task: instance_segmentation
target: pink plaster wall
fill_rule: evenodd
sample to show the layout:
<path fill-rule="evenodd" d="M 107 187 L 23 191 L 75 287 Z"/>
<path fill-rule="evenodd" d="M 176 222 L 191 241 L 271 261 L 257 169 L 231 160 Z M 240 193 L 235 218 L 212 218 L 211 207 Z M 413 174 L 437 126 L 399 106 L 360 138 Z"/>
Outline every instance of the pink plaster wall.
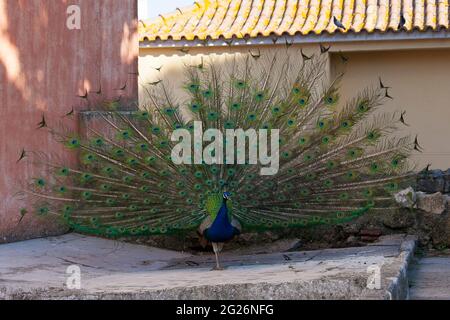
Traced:
<path fill-rule="evenodd" d="M 27 160 L 16 163 L 22 149 L 42 151 L 54 158 L 58 158 L 64 161 L 75 161 L 74 157 L 53 140 L 46 129 L 36 130 L 37 125 L 44 113 L 49 126 L 59 126 L 62 121 L 65 128 L 76 131 L 79 126 L 77 117 L 62 120 L 63 115 L 73 107 L 75 111 L 95 109 L 94 102 L 88 103 L 76 96 L 86 91 L 97 91 L 101 86 L 103 98 L 113 98 L 121 95 L 124 100 L 137 100 L 137 94 L 137 62 L 138 48 L 137 25 L 137 0 L 0 0 L 0 242 L 7 242 L 64 232 L 65 228 L 57 223 L 53 218 L 39 218 L 30 212 L 19 224 L 20 208 L 29 205 L 28 201 L 15 196 L 16 192 L 21 190 L 23 182 L 40 175 L 39 169 Z M 69 30 L 66 26 L 68 5 L 79 5 L 81 12 L 81 30 Z M 100 97 L 94 93 L 89 93 L 90 99 Z M 116 90 L 126 84 L 125 90 Z"/>

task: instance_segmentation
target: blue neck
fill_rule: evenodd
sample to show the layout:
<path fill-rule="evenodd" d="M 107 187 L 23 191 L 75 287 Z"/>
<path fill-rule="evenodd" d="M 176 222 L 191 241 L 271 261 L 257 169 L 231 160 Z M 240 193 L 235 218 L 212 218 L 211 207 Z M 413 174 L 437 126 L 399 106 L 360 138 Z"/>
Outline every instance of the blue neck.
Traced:
<path fill-rule="evenodd" d="M 224 200 L 220 209 L 215 219 L 210 227 L 205 231 L 205 235 L 207 239 L 213 242 L 224 242 L 230 240 L 235 234 L 235 229 L 231 224 L 229 220 L 228 213 L 228 209 L 226 205 L 226 201 Z"/>
<path fill-rule="evenodd" d="M 217 221 L 218 224 L 221 224 L 225 226 L 231 225 L 228 215 L 228 209 L 226 204 L 226 200 L 225 199 L 222 203 L 221 207 L 215 220 L 214 223 Z"/>

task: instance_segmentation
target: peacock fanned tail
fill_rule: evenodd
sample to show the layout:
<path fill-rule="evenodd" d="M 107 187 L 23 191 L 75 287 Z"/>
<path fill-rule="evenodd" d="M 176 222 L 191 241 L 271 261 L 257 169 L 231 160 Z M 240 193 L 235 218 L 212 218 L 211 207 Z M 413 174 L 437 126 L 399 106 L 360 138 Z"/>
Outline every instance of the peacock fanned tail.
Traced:
<path fill-rule="evenodd" d="M 74 230 L 108 236 L 159 234 L 195 229 L 220 208 L 221 192 L 229 191 L 233 202 L 231 213 L 246 230 L 263 230 L 280 227 L 300 227 L 347 222 L 369 211 L 396 209 L 392 196 L 412 173 L 407 160 L 414 145 L 409 137 L 397 137 L 392 134 L 400 124 L 398 115 L 375 112 L 386 98 L 385 88 L 366 89 L 348 102 L 339 101 L 339 78 L 328 79 L 325 55 L 317 55 L 303 61 L 299 52 L 277 53 L 259 58 L 241 54 L 230 55 L 219 62 L 213 58 L 198 65 L 185 66 L 186 80 L 183 86 L 184 101 L 163 80 L 146 87 L 147 102 L 139 111 L 117 112 L 118 102 L 105 102 L 106 112 L 98 112 L 104 126 L 102 130 L 90 128 L 87 137 L 52 131 L 56 138 L 70 150 L 78 152 L 81 166 L 74 167 L 50 161 L 39 161 L 51 172 L 50 178 L 34 178 L 24 193 L 34 198 L 37 214 L 61 216 Z M 279 129 L 279 171 L 274 175 L 260 175 L 261 164 L 250 164 L 248 154 L 243 164 L 188 164 L 173 164 L 171 150 L 179 141 L 171 142 L 171 134 L 176 129 L 184 128 L 193 133 L 195 121 L 201 121 L 203 129 L 216 128 L 223 132 L 227 129 Z"/>

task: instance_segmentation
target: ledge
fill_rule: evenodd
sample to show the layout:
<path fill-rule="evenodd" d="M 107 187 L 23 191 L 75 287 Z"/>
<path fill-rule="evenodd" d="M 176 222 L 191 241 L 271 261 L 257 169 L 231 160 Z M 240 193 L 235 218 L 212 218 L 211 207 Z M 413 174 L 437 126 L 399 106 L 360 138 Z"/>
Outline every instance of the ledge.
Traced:
<path fill-rule="evenodd" d="M 280 299 L 407 299 L 408 293 L 407 267 L 415 249 L 416 237 L 398 235 L 381 237 L 379 241 L 364 247 L 246 255 L 239 255 L 226 251 L 222 258 L 225 271 L 209 271 L 214 263 L 213 254 L 207 254 L 200 256 L 74 234 L 61 236 L 0 245 L 0 299 Z M 66 288 L 67 268 L 72 265 L 78 265 L 81 270 L 81 289 L 70 289 Z M 371 265 L 381 266 L 381 287 L 377 289 L 367 289 L 368 269 Z"/>

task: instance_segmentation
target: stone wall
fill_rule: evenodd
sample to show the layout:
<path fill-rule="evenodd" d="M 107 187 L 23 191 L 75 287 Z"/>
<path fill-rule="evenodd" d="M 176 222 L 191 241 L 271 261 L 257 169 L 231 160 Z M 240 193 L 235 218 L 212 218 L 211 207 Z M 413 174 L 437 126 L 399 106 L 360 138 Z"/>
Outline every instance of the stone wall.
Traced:
<path fill-rule="evenodd" d="M 26 182 L 45 173 L 27 157 L 23 161 L 17 162 L 24 148 L 31 156 L 31 151 L 39 151 L 56 160 L 70 164 L 76 164 L 76 157 L 70 153 L 44 129 L 36 130 L 44 115 L 48 127 L 58 128 L 61 122 L 66 131 L 76 132 L 80 124 L 77 117 L 62 117 L 71 110 L 75 112 L 92 109 L 95 104 L 93 99 L 114 99 L 119 95 L 125 100 L 135 101 L 138 95 L 137 72 L 138 39 L 137 32 L 137 2 L 133 0 L 98 0 L 94 1 L 80 0 L 24 0 L 18 1 L 0 0 L 0 97 L 1 105 L 0 128 L 0 242 L 10 242 L 66 232 L 66 227 L 55 222 L 53 217 L 40 218 L 33 213 L 32 199 L 16 196 Z M 80 29 L 70 29 L 66 27 L 68 8 L 71 4 L 79 7 L 81 22 Z M 31 213 L 21 217 L 20 208 L 25 208 Z M 81 98 L 86 92 L 90 92 L 87 100 Z"/>
<path fill-rule="evenodd" d="M 427 193 L 433 193 L 440 192 L 444 194 L 450 193 L 450 168 L 445 171 L 439 170 L 431 170 L 423 171 L 418 174 L 416 190 L 421 191 Z"/>

